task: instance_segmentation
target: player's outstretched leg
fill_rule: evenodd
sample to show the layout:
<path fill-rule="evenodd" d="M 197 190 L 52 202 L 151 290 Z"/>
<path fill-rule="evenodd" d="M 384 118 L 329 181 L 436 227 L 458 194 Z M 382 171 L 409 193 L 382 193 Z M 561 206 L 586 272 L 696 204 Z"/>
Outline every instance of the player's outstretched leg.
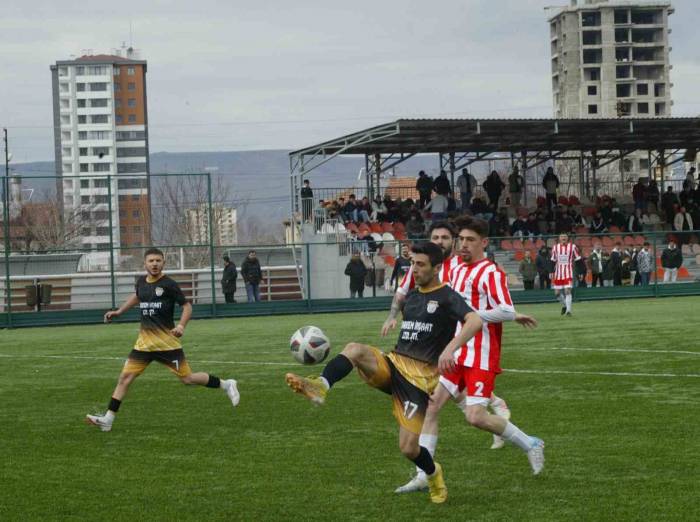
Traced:
<path fill-rule="evenodd" d="M 186 385 L 201 385 L 208 388 L 224 390 L 232 404 L 234 408 L 240 403 L 240 393 L 237 386 L 237 381 L 234 379 L 221 379 L 214 375 L 203 372 L 198 372 L 196 373 L 190 373 L 182 375 L 178 375 L 182 383 Z"/>
<path fill-rule="evenodd" d="M 305 397 L 316 405 L 324 404 L 327 393 L 334 384 L 344 378 L 357 366 L 365 375 L 370 376 L 376 371 L 377 363 L 371 347 L 357 343 L 349 343 L 340 354 L 327 363 L 320 377 L 302 377 L 293 373 L 286 374 L 286 383 L 293 391 Z"/>
<path fill-rule="evenodd" d="M 469 405 L 467 408 L 467 419 L 470 424 L 476 427 L 499 435 L 521 449 L 527 455 L 533 474 L 537 475 L 541 472 L 544 466 L 544 442 L 539 438 L 529 436 L 509 421 L 501 418 L 498 416 L 489 414 L 484 405 Z"/>
<path fill-rule="evenodd" d="M 118 411 L 131 383 L 140 375 L 142 369 L 135 371 L 123 371 L 120 375 L 116 386 L 111 398 L 106 412 L 101 415 L 86 415 L 85 422 L 98 427 L 102 432 L 110 432 L 116 415 Z"/>
<path fill-rule="evenodd" d="M 399 442 L 401 452 L 419 468 L 426 477 L 431 502 L 436 503 L 444 503 L 447 498 L 447 490 L 443 475 L 443 470 L 439 463 L 435 462 L 428 449 L 420 445 L 419 440 L 419 435 L 411 432 L 402 426 L 400 429 Z"/>
<path fill-rule="evenodd" d="M 506 402 L 501 398 L 492 393 L 489 405 L 494 414 L 506 420 L 509 420 L 511 416 L 511 412 Z M 493 442 L 490 449 L 502 449 L 505 445 L 504 439 L 499 434 L 493 434 Z"/>

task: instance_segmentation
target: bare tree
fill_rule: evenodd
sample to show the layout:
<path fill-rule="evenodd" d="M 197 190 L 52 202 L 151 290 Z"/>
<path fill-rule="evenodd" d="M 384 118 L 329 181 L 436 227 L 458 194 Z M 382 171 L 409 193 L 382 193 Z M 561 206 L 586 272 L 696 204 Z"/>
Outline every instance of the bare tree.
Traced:
<path fill-rule="evenodd" d="M 207 266 L 210 258 L 209 241 L 209 204 L 211 200 L 211 228 L 215 246 L 220 246 L 220 231 L 228 215 L 229 209 L 233 207 L 230 187 L 221 176 L 212 177 L 210 198 L 208 187 L 207 176 L 200 174 L 152 176 L 152 221 L 154 242 L 161 244 L 183 247 L 188 266 L 200 267 Z M 235 207 L 241 206 L 240 201 Z"/>

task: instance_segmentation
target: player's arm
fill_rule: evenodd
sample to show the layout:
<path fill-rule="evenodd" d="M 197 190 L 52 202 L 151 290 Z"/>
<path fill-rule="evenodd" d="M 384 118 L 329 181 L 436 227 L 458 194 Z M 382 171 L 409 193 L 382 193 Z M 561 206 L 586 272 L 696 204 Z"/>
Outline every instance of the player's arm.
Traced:
<path fill-rule="evenodd" d="M 405 301 L 406 295 L 397 290 L 392 300 L 389 314 L 382 327 L 381 334 L 383 337 L 396 327 L 398 314 L 402 311 Z"/>
<path fill-rule="evenodd" d="M 459 348 L 465 344 L 481 330 L 483 325 L 483 321 L 476 312 L 469 311 L 464 317 L 463 324 L 460 331 L 448 344 L 443 351 L 439 358 L 438 365 L 440 372 L 444 374 L 453 371 L 455 366 L 454 357 L 454 352 Z"/>
<path fill-rule="evenodd" d="M 180 320 L 178 323 L 171 331 L 172 334 L 177 337 L 181 337 L 184 333 L 185 328 L 187 324 L 190 320 L 192 315 L 192 304 L 188 301 L 182 305 L 182 312 Z"/>
<path fill-rule="evenodd" d="M 117 317 L 121 315 L 132 307 L 139 303 L 139 300 L 136 294 L 136 292 L 128 297 L 122 305 L 117 310 L 113 310 L 107 311 L 104 315 L 104 321 L 107 323 L 111 322 L 113 317 Z"/>
<path fill-rule="evenodd" d="M 533 328 L 537 326 L 537 322 L 533 317 L 516 312 L 510 294 L 507 284 L 507 279 L 505 273 L 498 271 L 493 271 L 488 277 L 486 292 L 491 306 L 491 310 L 482 310 L 476 311 L 484 322 L 495 323 L 500 323 L 508 321 L 514 321 L 527 328 Z"/>

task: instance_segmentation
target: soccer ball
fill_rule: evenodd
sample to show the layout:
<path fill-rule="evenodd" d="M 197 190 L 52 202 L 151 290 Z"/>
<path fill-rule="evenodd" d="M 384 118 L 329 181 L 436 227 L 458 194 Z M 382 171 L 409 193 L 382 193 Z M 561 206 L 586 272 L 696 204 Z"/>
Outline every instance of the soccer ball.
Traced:
<path fill-rule="evenodd" d="M 304 326 L 296 331 L 292 336 L 290 340 L 290 348 L 292 355 L 296 361 L 303 364 L 310 365 L 319 363 L 325 360 L 329 353 L 331 345 L 329 339 L 320 328 L 313 326 Z"/>

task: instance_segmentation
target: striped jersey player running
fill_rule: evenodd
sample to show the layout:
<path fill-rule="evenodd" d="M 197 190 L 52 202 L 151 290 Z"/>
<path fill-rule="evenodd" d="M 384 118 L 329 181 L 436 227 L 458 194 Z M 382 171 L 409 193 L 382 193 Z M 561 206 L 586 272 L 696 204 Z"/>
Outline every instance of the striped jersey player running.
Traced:
<path fill-rule="evenodd" d="M 569 242 L 569 236 L 565 233 L 559 234 L 559 242 L 552 249 L 551 261 L 555 263 L 554 275 L 552 278 L 552 287 L 555 291 L 555 295 L 562 305 L 561 314 L 571 316 L 572 308 L 572 291 L 574 274 L 573 273 L 574 262 L 581 259 L 578 249 L 574 244 Z"/>
<path fill-rule="evenodd" d="M 526 453 L 534 474 L 538 474 L 544 466 L 544 444 L 540 439 L 528 436 L 508 420 L 510 416 L 492 415 L 486 409 L 491 401 L 496 376 L 500 371 L 500 354 L 502 330 L 502 322 L 514 320 L 525 327 L 532 328 L 537 324 L 533 318 L 515 312 L 507 285 L 506 276 L 497 265 L 486 258 L 485 249 L 488 244 L 488 225 L 485 221 L 468 217 L 457 220 L 458 236 L 458 251 L 465 263 L 452 273 L 451 285 L 480 316 L 483 321 L 483 329 L 456 353 L 451 370 L 440 377 L 440 383 L 432 394 L 419 442 L 434 455 L 438 438 L 438 413 L 450 397 L 458 404 L 470 424 L 512 442 Z M 397 494 L 425 490 L 427 486 L 427 477 L 418 469 L 417 475 L 405 485 L 397 489 Z"/>
<path fill-rule="evenodd" d="M 455 244 L 457 232 L 453 224 L 447 221 L 436 221 L 428 228 L 428 235 L 431 242 L 440 246 L 443 252 L 444 259 L 438 275 L 440 281 L 450 285 L 452 276 L 464 263 L 461 255 L 455 251 Z M 408 292 L 416 286 L 412 268 L 407 273 L 396 291 L 391 307 L 390 313 L 382 329 L 382 336 L 386 336 L 389 330 L 394 328 L 396 324 L 396 316 Z M 506 401 L 492 393 L 490 406 L 496 414 L 506 419 L 510 418 L 511 413 Z M 495 434 L 491 449 L 501 449 L 504 445 L 503 439 Z"/>

